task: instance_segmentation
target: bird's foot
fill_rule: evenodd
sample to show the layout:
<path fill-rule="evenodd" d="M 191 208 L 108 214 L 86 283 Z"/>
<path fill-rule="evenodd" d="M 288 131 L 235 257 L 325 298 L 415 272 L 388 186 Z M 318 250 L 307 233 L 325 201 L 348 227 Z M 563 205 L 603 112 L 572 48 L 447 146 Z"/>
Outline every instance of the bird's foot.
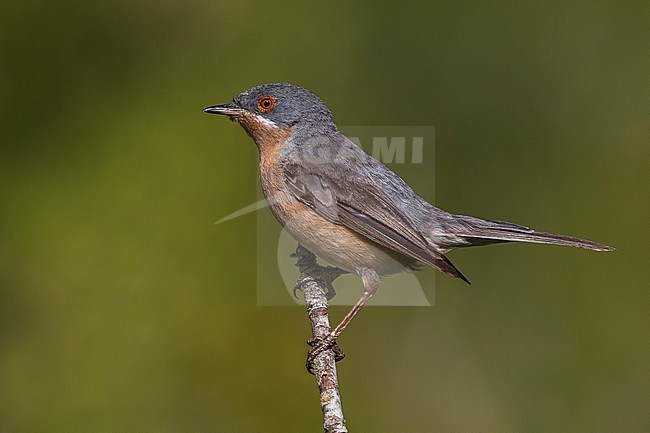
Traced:
<path fill-rule="evenodd" d="M 310 339 L 307 343 L 311 348 L 308 353 L 306 364 L 307 371 L 311 374 L 315 374 L 313 368 L 313 363 L 317 356 L 327 350 L 332 350 L 335 362 L 338 362 L 345 358 L 345 355 L 336 342 L 336 338 L 331 334 L 328 335 L 320 339 Z"/>
<path fill-rule="evenodd" d="M 293 290 L 293 295 L 297 300 L 298 298 L 297 292 L 302 290 L 303 285 L 311 281 L 314 281 L 320 284 L 325 290 L 325 295 L 328 301 L 334 298 L 336 292 L 333 286 L 333 281 L 341 275 L 348 272 L 337 267 L 329 266 L 317 266 L 310 270 L 309 275 L 301 277 L 295 284 Z"/>

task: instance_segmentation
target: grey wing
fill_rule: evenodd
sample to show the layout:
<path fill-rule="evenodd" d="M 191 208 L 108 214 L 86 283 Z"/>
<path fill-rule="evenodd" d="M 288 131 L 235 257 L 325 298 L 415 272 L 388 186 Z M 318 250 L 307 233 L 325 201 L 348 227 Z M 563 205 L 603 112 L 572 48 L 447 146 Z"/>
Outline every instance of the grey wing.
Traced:
<path fill-rule="evenodd" d="M 320 163 L 316 168 L 303 163 L 287 163 L 284 168 L 285 181 L 291 192 L 298 200 L 308 206 L 321 216 L 334 223 L 342 225 L 356 232 L 382 246 L 435 268 L 446 274 L 468 281 L 441 252 L 435 250 L 412 224 L 409 219 L 384 190 L 371 178 L 347 165 L 332 163 Z"/>

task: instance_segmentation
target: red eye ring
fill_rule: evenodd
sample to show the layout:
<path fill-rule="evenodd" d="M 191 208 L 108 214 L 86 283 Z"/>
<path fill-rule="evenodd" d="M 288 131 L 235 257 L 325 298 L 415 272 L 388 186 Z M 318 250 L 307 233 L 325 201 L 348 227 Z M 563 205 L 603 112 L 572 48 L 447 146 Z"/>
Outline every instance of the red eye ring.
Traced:
<path fill-rule="evenodd" d="M 259 98 L 257 102 L 257 107 L 259 111 L 263 112 L 267 112 L 274 108 L 275 104 L 275 100 L 276 99 L 271 96 L 264 96 L 260 98 Z"/>

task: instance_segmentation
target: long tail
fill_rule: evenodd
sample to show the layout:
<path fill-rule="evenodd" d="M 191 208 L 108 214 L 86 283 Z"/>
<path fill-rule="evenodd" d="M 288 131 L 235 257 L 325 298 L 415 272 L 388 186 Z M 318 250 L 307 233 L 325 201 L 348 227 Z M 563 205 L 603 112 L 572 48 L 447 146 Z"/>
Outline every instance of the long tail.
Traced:
<path fill-rule="evenodd" d="M 526 227 L 507 222 L 486 220 L 460 215 L 454 215 L 453 219 L 449 223 L 448 228 L 452 230 L 454 234 L 462 238 L 466 242 L 468 246 L 479 245 L 502 242 L 526 242 L 568 246 L 598 251 L 612 251 L 616 249 L 606 245 L 591 241 L 569 236 L 536 231 Z"/>

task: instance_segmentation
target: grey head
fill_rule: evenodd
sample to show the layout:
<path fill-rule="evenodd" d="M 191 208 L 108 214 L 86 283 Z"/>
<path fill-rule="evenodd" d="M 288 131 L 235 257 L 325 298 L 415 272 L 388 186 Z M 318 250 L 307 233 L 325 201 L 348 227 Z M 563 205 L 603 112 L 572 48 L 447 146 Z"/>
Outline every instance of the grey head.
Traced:
<path fill-rule="evenodd" d="M 289 128 L 307 126 L 321 130 L 325 129 L 336 130 L 330 111 L 321 99 L 306 89 L 289 83 L 271 83 L 253 87 L 235 96 L 231 103 L 207 107 L 203 111 L 207 113 L 225 115 L 238 122 L 250 133 L 252 129 L 261 127 L 265 129 L 270 128 L 285 130 Z"/>

